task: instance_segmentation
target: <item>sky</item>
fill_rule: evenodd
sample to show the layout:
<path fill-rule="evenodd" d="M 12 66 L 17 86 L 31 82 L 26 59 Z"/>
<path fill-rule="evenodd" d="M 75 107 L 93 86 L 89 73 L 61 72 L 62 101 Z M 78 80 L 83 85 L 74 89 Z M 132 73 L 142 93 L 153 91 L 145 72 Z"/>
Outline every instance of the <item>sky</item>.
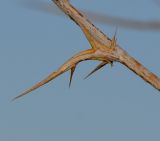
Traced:
<path fill-rule="evenodd" d="M 71 20 L 62 14 L 50 0 L 13 0 L 0 0 L 0 65 L 1 63 L 0 75 L 0 140 L 5 141 L 26 141 L 31 140 L 46 141 L 91 141 L 107 141 L 105 140 L 114 141 L 152 141 L 160 141 L 160 92 L 156 90 L 124 66 L 115 62 L 113 67 L 107 66 L 93 75 L 93 76 L 83 81 L 83 79 L 95 66 L 99 62 L 87 61 L 79 64 L 76 70 L 73 80 L 71 88 L 68 87 L 69 81 L 69 73 L 67 72 L 53 81 L 22 98 L 15 101 L 11 102 L 13 98 L 42 79 L 55 70 L 73 55 L 80 51 L 91 47 L 80 30 Z M 160 5 L 152 0 L 118 0 L 98 0 L 71 0 L 71 3 L 80 10 L 86 10 L 126 19 L 142 21 L 160 21 Z M 152 30 L 130 29 L 118 26 L 117 38 L 118 44 L 150 70 L 160 77 L 160 58 L 159 54 L 160 50 L 160 29 Z M 101 23 L 96 20 L 92 22 L 111 38 L 114 34 L 117 26 Z M 53 11 L 46 8 L 53 7 Z"/>

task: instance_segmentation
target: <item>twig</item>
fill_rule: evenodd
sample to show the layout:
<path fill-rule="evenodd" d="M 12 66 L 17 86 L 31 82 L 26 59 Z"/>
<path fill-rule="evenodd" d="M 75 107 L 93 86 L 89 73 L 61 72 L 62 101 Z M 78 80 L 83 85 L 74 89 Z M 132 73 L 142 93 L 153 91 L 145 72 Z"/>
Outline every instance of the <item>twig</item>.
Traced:
<path fill-rule="evenodd" d="M 154 74 L 133 58 L 125 51 L 121 48 L 119 46 L 116 42 L 116 38 L 115 36 L 111 39 L 108 37 L 91 23 L 88 19 L 70 4 L 68 0 L 52 0 L 55 4 L 79 26 L 84 33 L 90 44 L 92 48 L 81 52 L 75 55 L 65 63 L 56 71 L 49 75 L 47 78 L 35 85 L 31 88 L 27 90 L 23 93 L 13 99 L 16 99 L 25 95 L 45 84 L 52 80 L 63 73 L 69 70 L 71 70 L 70 84 L 71 84 L 72 76 L 76 67 L 79 62 L 87 60 L 97 60 L 101 61 L 101 64 L 94 70 L 90 73 L 93 73 L 104 66 L 109 63 L 111 64 L 114 62 L 119 62 L 123 64 L 127 67 L 134 72 L 144 80 L 150 84 L 155 88 L 160 91 L 160 78 L 159 78 Z"/>

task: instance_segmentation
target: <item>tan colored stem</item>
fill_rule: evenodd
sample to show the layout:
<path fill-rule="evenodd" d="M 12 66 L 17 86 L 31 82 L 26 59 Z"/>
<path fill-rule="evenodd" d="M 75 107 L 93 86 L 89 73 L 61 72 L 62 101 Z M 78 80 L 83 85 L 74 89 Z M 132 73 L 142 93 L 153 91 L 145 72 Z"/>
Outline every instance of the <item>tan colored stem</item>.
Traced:
<path fill-rule="evenodd" d="M 160 78 L 156 76 L 156 75 L 151 72 L 136 60 L 132 57 L 127 54 L 128 53 L 124 51 L 122 52 L 121 53 L 119 58 L 121 63 L 128 67 L 128 68 L 134 72 L 139 76 L 145 81 L 152 85 L 152 86 L 158 90 L 160 90 Z"/>
<path fill-rule="evenodd" d="M 71 5 L 68 1 L 69 0 L 52 0 L 62 11 L 72 19 L 75 23 L 79 25 L 82 30 L 85 34 L 85 36 L 87 31 L 88 36 L 91 35 L 89 36 L 95 39 L 93 40 L 96 40 L 100 42 L 102 43 L 100 44 L 106 45 L 106 43 L 109 47 L 110 43 L 110 39 L 102 32 L 89 21 L 85 15 L 84 15 Z M 88 40 L 88 37 L 87 38 Z"/>
<path fill-rule="evenodd" d="M 70 4 L 68 0 L 52 0 L 55 4 L 59 6 L 60 9 L 70 17 L 80 26 L 82 30 L 85 28 L 95 40 L 103 46 L 108 47 L 110 44 L 111 40 L 97 28 L 81 13 L 77 10 Z M 116 59 L 117 57 L 119 61 L 120 62 L 126 66 L 131 70 L 134 72 L 147 82 L 157 89 L 160 90 L 160 78 L 151 72 L 141 64 L 132 57 L 127 54 L 124 50 L 118 47 L 118 44 L 116 47 L 116 51 L 114 54 Z M 112 54 L 114 52 L 113 50 Z M 113 60 L 116 61 L 118 60 Z"/>
<path fill-rule="evenodd" d="M 152 73 L 137 61 L 135 59 L 128 55 L 126 51 L 125 51 L 117 45 L 115 36 L 111 39 L 109 38 L 102 32 L 97 28 L 82 14 L 71 5 L 68 0 L 52 0 L 57 6 L 75 22 L 78 24 L 84 33 L 90 44 L 92 48 L 81 52 L 77 54 L 72 57 L 67 61 L 56 71 L 52 73 L 46 78 L 21 94 L 13 99 L 16 99 L 23 96 L 40 87 L 59 76 L 60 75 L 69 70 L 71 70 L 70 85 L 71 83 L 72 77 L 77 64 L 82 61 L 89 60 L 98 60 L 104 62 L 98 66 L 95 70 L 91 72 L 91 74 L 93 73 L 102 67 L 109 62 L 119 62 L 123 64 L 142 78 L 147 82 L 151 84 L 156 89 L 160 90 L 160 80 L 157 76 Z"/>

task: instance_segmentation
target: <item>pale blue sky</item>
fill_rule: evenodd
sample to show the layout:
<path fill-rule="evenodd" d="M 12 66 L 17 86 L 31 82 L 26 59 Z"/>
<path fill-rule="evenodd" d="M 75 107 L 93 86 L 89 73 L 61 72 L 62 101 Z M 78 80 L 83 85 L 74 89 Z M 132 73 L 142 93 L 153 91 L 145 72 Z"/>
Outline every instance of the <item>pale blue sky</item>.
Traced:
<path fill-rule="evenodd" d="M 74 54 L 82 50 L 89 48 L 89 44 L 78 27 L 68 18 L 46 11 L 40 10 L 41 4 L 52 5 L 55 10 L 55 7 L 50 0 L 27 0 L 0 0 L 0 61 L 1 67 L 0 72 L 0 82 L 1 86 L 0 93 L 0 140 L 5 141 L 92 141 L 160 141 L 160 93 L 130 71 L 125 67 L 115 62 L 113 69 L 109 66 L 98 72 L 87 80 L 83 80 L 84 76 L 98 63 L 90 61 L 81 63 L 78 66 L 74 76 L 72 86 L 68 89 L 69 73 L 66 73 L 45 86 L 14 102 L 10 102 L 12 98 L 16 96 L 26 89 L 42 79 L 56 69 Z M 84 9 L 109 15 L 114 16 L 144 21 L 151 20 L 160 20 L 160 6 L 158 6 L 151 0 L 93 0 L 70 0 L 74 5 L 80 9 Z M 117 36 L 119 44 L 127 51 L 152 71 L 160 76 L 160 31 L 141 31 L 119 27 Z M 94 23 L 108 35 L 112 37 L 115 31 L 115 26 L 106 25 L 98 23 Z"/>

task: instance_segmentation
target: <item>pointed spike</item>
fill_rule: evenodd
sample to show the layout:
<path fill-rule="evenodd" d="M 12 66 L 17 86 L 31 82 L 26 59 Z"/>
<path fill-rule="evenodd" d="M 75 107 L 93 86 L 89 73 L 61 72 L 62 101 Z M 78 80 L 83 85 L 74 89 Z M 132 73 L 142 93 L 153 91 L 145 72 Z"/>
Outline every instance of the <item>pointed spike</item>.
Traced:
<path fill-rule="evenodd" d="M 117 26 L 113 37 L 111 42 L 111 46 L 114 48 L 116 46 L 117 38 L 116 39 L 118 27 Z"/>
<path fill-rule="evenodd" d="M 118 30 L 118 27 L 116 25 L 115 33 L 113 38 L 116 39 L 117 34 Z"/>
<path fill-rule="evenodd" d="M 84 79 L 88 78 L 90 76 L 97 71 L 103 67 L 107 64 L 111 62 L 101 62 L 96 68 L 87 75 Z"/>
<path fill-rule="evenodd" d="M 25 91 L 19 95 L 15 97 L 12 101 L 17 99 L 25 95 L 26 95 L 42 86 L 54 79 L 64 73 L 72 68 L 71 80 L 72 78 L 72 77 L 74 70 L 76 66 L 75 65 L 82 61 L 87 60 L 91 60 L 93 55 L 95 52 L 95 50 L 91 49 L 87 49 L 89 50 L 82 51 L 78 53 L 71 58 L 67 61 L 60 67 L 59 68 L 57 71 L 53 72 L 46 78 L 41 81 Z"/>
<path fill-rule="evenodd" d="M 113 61 L 110 62 L 111 67 L 113 67 L 114 63 L 113 65 Z"/>
<path fill-rule="evenodd" d="M 70 75 L 69 88 L 71 87 L 71 86 L 73 75 L 75 71 L 76 66 L 73 66 L 70 70 L 70 72 L 71 70 Z"/>
<path fill-rule="evenodd" d="M 26 95 L 31 92 L 35 90 L 49 82 L 54 79 L 62 73 L 59 72 L 55 72 L 51 73 L 48 77 L 36 84 L 32 87 L 29 89 L 28 89 L 19 95 L 17 96 L 13 99 L 11 100 L 13 101 L 25 95 Z"/>

